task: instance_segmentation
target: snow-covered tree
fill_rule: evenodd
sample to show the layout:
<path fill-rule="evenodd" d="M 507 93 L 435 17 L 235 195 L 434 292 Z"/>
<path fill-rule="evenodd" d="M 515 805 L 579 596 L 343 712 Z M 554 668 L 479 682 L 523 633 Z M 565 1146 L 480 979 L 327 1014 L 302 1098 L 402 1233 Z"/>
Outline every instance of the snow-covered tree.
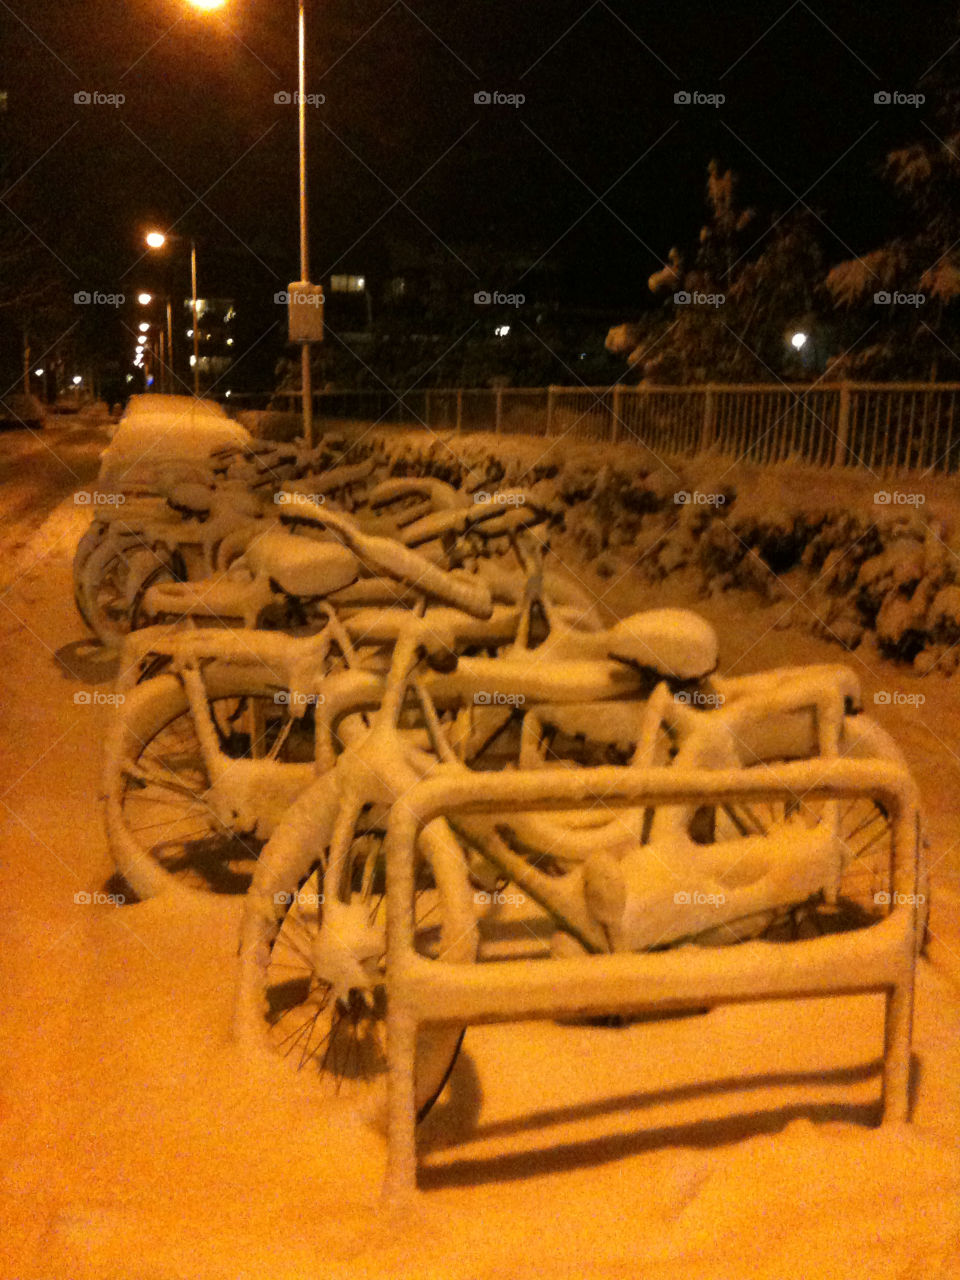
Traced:
<path fill-rule="evenodd" d="M 960 377 L 960 242 L 960 59 L 949 53 L 933 75 L 920 86 L 937 102 L 936 127 L 921 140 L 889 152 L 882 171 L 903 201 L 905 217 L 901 233 L 860 257 L 839 263 L 828 273 L 825 284 L 835 306 L 849 315 L 853 340 L 856 328 L 869 329 L 863 341 L 836 362 L 837 370 L 861 376 Z"/>
<path fill-rule="evenodd" d="M 636 323 L 616 326 L 607 333 L 607 350 L 625 357 L 647 380 L 665 382 L 764 380 L 797 372 L 789 366 L 791 352 L 784 335 L 812 311 L 818 281 L 822 272 L 820 252 L 809 215 L 799 213 L 765 221 L 737 200 L 737 175 L 712 161 L 708 168 L 706 189 L 707 221 L 701 229 L 696 250 L 689 256 L 676 246 L 669 251 L 666 263 L 647 280 L 651 293 L 662 300 L 662 309 Z"/>

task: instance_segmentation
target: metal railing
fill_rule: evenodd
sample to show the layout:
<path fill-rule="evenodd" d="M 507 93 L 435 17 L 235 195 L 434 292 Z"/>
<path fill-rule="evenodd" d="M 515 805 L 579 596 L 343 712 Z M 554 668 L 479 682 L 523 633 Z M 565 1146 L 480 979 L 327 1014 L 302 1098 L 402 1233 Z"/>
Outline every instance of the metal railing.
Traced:
<path fill-rule="evenodd" d="M 728 458 L 762 464 L 791 460 L 822 467 L 862 467 L 880 476 L 910 472 L 954 473 L 960 469 L 960 383 L 904 383 L 820 382 L 811 384 L 703 384 L 691 386 L 653 386 L 421 389 L 400 395 L 388 390 L 325 391 L 314 394 L 315 415 L 322 421 L 349 421 L 463 432 L 491 431 L 506 435 L 528 435 L 586 441 L 631 442 L 648 448 L 654 455 L 684 457 L 711 450 Z M 272 401 L 292 409 L 299 406 L 300 392 L 279 392 Z"/>

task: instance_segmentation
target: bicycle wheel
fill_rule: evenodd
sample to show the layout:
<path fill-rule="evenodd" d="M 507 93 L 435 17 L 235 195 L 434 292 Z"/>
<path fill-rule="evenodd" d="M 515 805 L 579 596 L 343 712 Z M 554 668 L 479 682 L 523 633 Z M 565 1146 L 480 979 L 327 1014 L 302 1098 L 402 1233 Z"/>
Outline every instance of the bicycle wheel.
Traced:
<path fill-rule="evenodd" d="M 386 813 L 364 810 L 358 818 L 339 882 L 333 885 L 322 848 L 332 836 L 342 800 L 326 778 L 322 788 L 300 798 L 273 857 L 267 849 L 246 905 L 247 923 L 244 945 L 246 999 L 240 1000 L 259 1024 L 255 1033 L 269 1051 L 309 1075 L 322 1097 L 341 1098 L 368 1112 L 383 1101 L 388 1065 L 385 1029 L 386 892 L 383 838 Z M 414 941 L 420 953 L 446 963 L 473 963 L 477 953 L 476 923 L 462 853 L 445 823 L 444 830 L 417 869 L 414 910 Z M 416 1103 L 420 1119 L 434 1103 L 452 1070 L 464 1034 L 461 1026 L 423 1027 L 417 1040 Z M 307 809 L 313 810 L 306 828 L 300 818 Z"/>
<path fill-rule="evenodd" d="M 73 560 L 72 571 L 74 598 L 77 609 L 83 621 L 88 628 L 94 630 L 93 624 L 87 612 L 84 590 L 85 572 L 88 561 L 101 545 L 109 532 L 109 526 L 105 521 L 94 521 L 90 524 L 78 543 Z"/>
<path fill-rule="evenodd" d="M 111 648 L 118 647 L 130 629 L 132 610 L 142 583 L 150 576 L 155 581 L 161 578 L 181 582 L 187 574 L 180 553 L 159 543 L 153 544 L 137 539 L 119 541 L 107 535 L 88 558 L 82 569 L 78 605 L 82 616 L 104 646 Z"/>
<path fill-rule="evenodd" d="M 116 866 L 141 899 L 172 890 L 196 890 L 223 893 L 245 893 L 262 846 L 288 805 L 313 777 L 313 716 L 292 717 L 285 693 L 268 683 L 263 672 L 213 664 L 204 669 L 203 679 L 223 773 L 221 780 L 211 779 L 185 688 L 177 676 L 166 673 L 135 688 L 121 707 L 107 767 L 107 830 Z"/>
<path fill-rule="evenodd" d="M 836 879 L 814 898 L 770 913 L 766 920 L 751 919 L 724 926 L 735 935 L 726 940 L 759 935 L 770 941 L 785 941 L 860 928 L 880 921 L 888 913 L 892 892 L 892 829 L 889 815 L 879 801 L 866 797 L 834 802 L 810 801 L 799 795 L 790 805 L 730 804 L 712 812 L 712 839 L 732 835 L 770 835 L 787 816 L 803 822 L 812 829 L 829 821 L 837 833 L 840 858 Z M 886 761 L 904 765 L 904 758 L 891 737 L 866 715 L 845 717 L 840 743 L 841 758 Z M 918 830 L 918 949 L 924 945 L 929 909 L 929 885 L 922 837 Z"/>

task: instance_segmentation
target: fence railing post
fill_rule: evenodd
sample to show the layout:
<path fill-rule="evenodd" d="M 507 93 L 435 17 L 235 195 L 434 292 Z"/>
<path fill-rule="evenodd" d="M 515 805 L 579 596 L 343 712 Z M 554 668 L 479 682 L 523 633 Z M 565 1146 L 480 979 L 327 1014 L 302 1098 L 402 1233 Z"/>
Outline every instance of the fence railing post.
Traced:
<path fill-rule="evenodd" d="M 845 379 L 840 386 L 837 426 L 833 456 L 833 465 L 845 465 L 849 438 L 850 398 L 850 384 Z"/>
<path fill-rule="evenodd" d="M 429 389 L 426 389 L 425 394 L 424 421 L 428 428 L 432 428 L 431 413 L 431 393 Z"/>
<path fill-rule="evenodd" d="M 622 412 L 622 395 L 623 389 L 622 384 L 618 382 L 613 388 L 612 405 L 612 412 L 609 438 L 612 443 L 617 443 L 621 438 Z"/>
<path fill-rule="evenodd" d="M 545 434 L 548 436 L 552 435 L 555 406 L 554 386 L 548 386 L 546 417 L 546 429 Z"/>
<path fill-rule="evenodd" d="M 714 443 L 716 434 L 716 402 L 714 385 L 711 383 L 706 385 L 704 392 L 703 414 L 699 450 L 708 451 Z"/>
<path fill-rule="evenodd" d="M 462 429 L 463 389 L 458 387 L 456 395 L 456 432 L 460 433 Z"/>
<path fill-rule="evenodd" d="M 497 386 L 495 396 L 495 432 L 497 435 L 501 434 L 502 424 L 502 387 Z"/>

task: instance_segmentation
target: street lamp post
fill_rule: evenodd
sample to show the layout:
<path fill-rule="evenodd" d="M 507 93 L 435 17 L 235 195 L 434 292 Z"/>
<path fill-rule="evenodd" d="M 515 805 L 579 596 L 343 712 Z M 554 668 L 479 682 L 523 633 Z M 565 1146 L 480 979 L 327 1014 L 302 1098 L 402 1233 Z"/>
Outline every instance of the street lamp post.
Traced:
<path fill-rule="evenodd" d="M 199 398 L 198 300 L 197 293 L 197 259 L 195 239 L 191 237 L 190 242 L 191 257 L 192 319 L 193 349 L 193 390 L 195 397 Z M 149 248 L 160 250 L 168 239 L 179 239 L 180 237 L 158 231 L 151 231 L 146 236 L 146 242 Z M 172 353 L 172 319 L 170 311 L 170 303 L 168 298 L 168 326 L 170 349 Z"/>
<path fill-rule="evenodd" d="M 305 0 L 298 0 L 299 132 L 299 209 L 300 231 L 300 280 L 305 286 L 309 281 L 309 255 L 308 232 L 306 103 L 306 32 Z M 301 366 L 303 434 L 309 446 L 313 446 L 313 411 L 310 354 L 310 340 L 304 338 L 301 342 Z M 194 9 L 209 11 L 222 7 L 227 0 L 186 0 Z M 196 353 L 197 317 L 194 307 L 195 379 L 197 367 Z M 197 293 L 194 284 L 194 299 Z"/>
<path fill-rule="evenodd" d="M 300 280 L 306 283 L 310 280 L 309 264 L 308 207 L 307 184 L 306 90 L 305 0 L 298 0 L 298 58 L 299 80 L 298 122 L 299 130 L 299 202 L 300 224 Z M 313 421 L 311 347 L 309 341 L 302 341 L 301 349 L 302 417 L 304 439 L 308 447 L 313 447 Z"/>

